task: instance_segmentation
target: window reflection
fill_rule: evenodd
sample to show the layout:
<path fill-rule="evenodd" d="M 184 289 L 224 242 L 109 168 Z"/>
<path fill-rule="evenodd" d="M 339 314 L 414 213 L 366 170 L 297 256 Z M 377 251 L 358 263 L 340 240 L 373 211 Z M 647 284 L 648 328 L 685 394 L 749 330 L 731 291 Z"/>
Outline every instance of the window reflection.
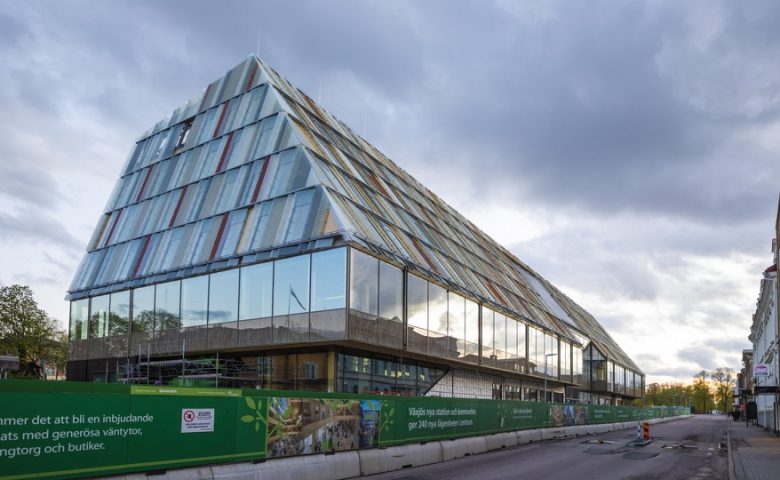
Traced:
<path fill-rule="evenodd" d="M 70 340 L 86 340 L 88 336 L 89 300 L 88 298 L 71 302 L 70 335 Z"/>
<path fill-rule="evenodd" d="M 478 363 L 479 353 L 479 305 L 475 302 L 466 299 L 465 338 L 465 359 L 472 363 Z"/>
<path fill-rule="evenodd" d="M 240 272 L 240 318 L 241 320 L 271 316 L 272 310 L 273 265 L 272 261 L 264 264 L 260 264 L 242 268 Z"/>
<path fill-rule="evenodd" d="M 155 326 L 154 315 L 154 308 L 155 288 L 153 285 L 133 290 L 132 301 L 131 338 L 130 353 L 136 352 L 135 344 L 146 344 L 152 340 Z"/>
<path fill-rule="evenodd" d="M 429 332 L 441 335 L 447 335 L 448 331 L 447 308 L 447 290 L 433 283 L 429 283 L 428 301 L 429 319 L 429 324 L 428 328 Z"/>
<path fill-rule="evenodd" d="M 274 276 L 274 305 L 273 312 L 274 316 L 281 315 L 287 315 L 307 312 L 309 308 L 309 256 L 305 255 L 276 261 Z"/>
<path fill-rule="evenodd" d="M 493 330 L 494 326 L 494 312 L 490 309 L 482 306 L 482 353 L 483 361 L 486 365 L 495 366 L 495 360 L 496 358 L 494 350 L 494 334 Z"/>
<path fill-rule="evenodd" d="M 110 302 L 109 329 L 108 334 L 112 336 L 117 336 L 126 335 L 129 330 L 130 290 L 120 292 L 112 293 L 110 297 Z"/>
<path fill-rule="evenodd" d="M 312 254 L 312 274 L 311 311 L 318 311 L 345 308 L 346 273 L 346 249 L 341 248 L 319 252 Z"/>
<path fill-rule="evenodd" d="M 208 276 L 203 276 L 190 278 L 182 280 L 181 291 L 181 323 L 183 327 L 203 325 L 207 324 L 208 294 Z"/>
<path fill-rule="evenodd" d="M 377 315 L 378 311 L 378 303 L 379 260 L 371 256 L 365 254 L 355 249 L 351 249 L 350 282 L 350 305 L 351 309 L 366 313 L 373 315 Z"/>
<path fill-rule="evenodd" d="M 103 296 L 93 297 L 91 301 L 91 305 L 89 327 L 89 334 L 90 338 L 101 338 L 108 335 L 108 331 L 109 299 L 110 299 L 109 295 L 101 295 Z"/>
<path fill-rule="evenodd" d="M 379 271 L 379 316 L 385 319 L 393 320 L 398 322 L 402 321 L 403 309 L 403 270 L 385 262 L 380 262 Z"/>
<path fill-rule="evenodd" d="M 155 304 L 155 313 L 156 327 L 157 331 L 162 331 L 172 329 L 177 329 L 181 326 L 180 315 L 180 281 L 166 283 L 157 285 L 156 289 Z"/>
<path fill-rule="evenodd" d="M 498 367 L 504 368 L 505 364 L 504 360 L 507 358 L 506 351 L 506 316 L 495 311 L 494 318 L 494 349 Z"/>
<path fill-rule="evenodd" d="M 466 322 L 465 319 L 465 298 L 453 292 L 448 292 L 448 324 L 450 343 L 448 350 L 452 358 L 464 359 L 465 355 Z"/>
<path fill-rule="evenodd" d="M 236 269 L 215 273 L 210 276 L 208 311 L 208 323 L 211 324 L 227 322 L 235 322 L 238 318 L 238 289 L 239 271 Z"/>

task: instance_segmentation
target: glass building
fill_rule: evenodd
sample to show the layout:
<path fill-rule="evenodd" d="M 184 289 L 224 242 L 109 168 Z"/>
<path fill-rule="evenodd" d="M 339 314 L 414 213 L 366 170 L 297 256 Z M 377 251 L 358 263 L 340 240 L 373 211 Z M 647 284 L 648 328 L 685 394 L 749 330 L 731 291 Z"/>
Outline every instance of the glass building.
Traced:
<path fill-rule="evenodd" d="M 589 313 L 561 292 L 255 56 L 251 56 L 141 136 L 131 150 L 70 287 L 69 380 L 200 385 L 488 398 L 573 400 L 618 404 L 643 395 L 644 374 Z"/>

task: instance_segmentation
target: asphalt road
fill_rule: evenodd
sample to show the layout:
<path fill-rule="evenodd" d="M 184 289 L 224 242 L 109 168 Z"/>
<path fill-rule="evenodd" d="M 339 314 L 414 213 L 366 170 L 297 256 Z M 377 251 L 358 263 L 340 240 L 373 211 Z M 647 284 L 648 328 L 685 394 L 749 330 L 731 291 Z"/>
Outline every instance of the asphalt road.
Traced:
<path fill-rule="evenodd" d="M 634 449 L 625 445 L 635 437 L 635 430 L 626 430 L 593 436 L 538 442 L 422 467 L 406 469 L 362 478 L 382 480 L 465 479 L 486 480 L 516 478 L 541 479 L 630 479 L 634 480 L 667 479 L 728 479 L 725 431 L 726 416 L 698 415 L 691 418 L 651 426 L 651 445 Z M 605 443 L 590 443 L 601 439 Z M 722 440 L 725 449 L 719 449 Z"/>

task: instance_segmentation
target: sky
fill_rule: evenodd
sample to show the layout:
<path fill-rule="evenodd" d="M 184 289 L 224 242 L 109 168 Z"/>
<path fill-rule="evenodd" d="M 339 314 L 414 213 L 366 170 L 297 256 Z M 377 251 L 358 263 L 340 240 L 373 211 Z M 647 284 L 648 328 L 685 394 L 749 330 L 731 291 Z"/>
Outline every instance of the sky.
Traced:
<path fill-rule="evenodd" d="M 63 322 L 68 319 L 67 288 L 130 149 L 142 133 L 253 52 L 311 96 L 596 317 L 653 382 L 686 381 L 702 369 L 740 368 L 763 271 L 772 261 L 771 247 L 780 191 L 780 6 L 777 2 L 465 1 L 207 2 L 203 1 L 0 1 L 0 283 L 30 285 L 43 309 Z"/>

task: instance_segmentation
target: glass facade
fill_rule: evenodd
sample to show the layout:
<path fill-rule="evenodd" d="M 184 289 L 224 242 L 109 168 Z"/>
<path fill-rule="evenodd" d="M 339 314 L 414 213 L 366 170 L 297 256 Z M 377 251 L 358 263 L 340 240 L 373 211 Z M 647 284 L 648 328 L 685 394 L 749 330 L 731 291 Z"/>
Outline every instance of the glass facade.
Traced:
<path fill-rule="evenodd" d="M 333 340 L 350 340 L 453 362 L 580 385 L 628 395 L 638 394 L 644 379 L 636 365 L 586 311 L 443 202 L 410 175 L 253 55 L 142 135 L 132 149 L 71 285 L 70 360 L 178 354 Z M 281 371 L 315 388 L 321 388 L 320 363 L 296 358 L 269 359 L 267 385 L 281 384 Z M 397 378 L 421 378 L 417 372 L 398 374 L 398 368 L 370 362 L 370 367 L 349 370 L 356 375 L 370 375 L 369 391 L 385 391 L 378 372 L 395 371 Z M 492 395 L 514 396 L 539 389 L 498 381 Z"/>
<path fill-rule="evenodd" d="M 410 360 L 400 361 L 375 356 L 343 353 L 339 353 L 337 360 L 337 371 L 336 376 L 340 391 L 361 394 L 369 393 L 380 394 L 390 394 L 410 396 L 423 396 L 445 375 L 446 370 Z"/>

